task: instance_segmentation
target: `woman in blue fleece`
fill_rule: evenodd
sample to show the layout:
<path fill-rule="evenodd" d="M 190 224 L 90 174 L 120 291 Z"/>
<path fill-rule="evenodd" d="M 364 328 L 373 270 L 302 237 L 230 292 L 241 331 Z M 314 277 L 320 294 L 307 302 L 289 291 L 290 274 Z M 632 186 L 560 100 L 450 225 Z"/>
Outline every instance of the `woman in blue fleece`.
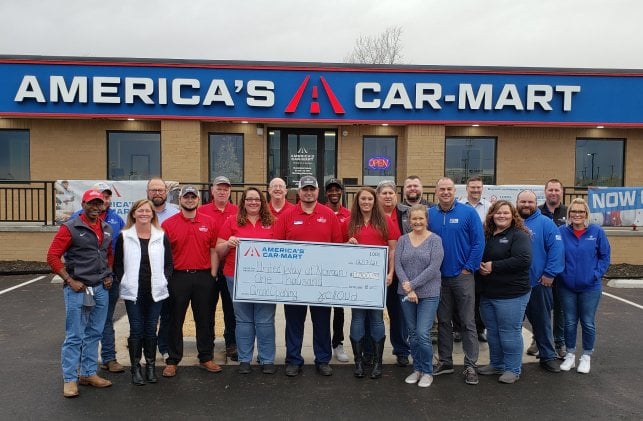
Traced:
<path fill-rule="evenodd" d="M 578 321 L 581 325 L 583 353 L 579 361 L 577 372 L 582 373 L 590 373 L 590 360 L 594 347 L 596 333 L 595 322 L 595 317 L 602 291 L 602 278 L 610 264 L 610 244 L 604 231 L 599 225 L 589 224 L 589 209 L 587 204 L 582 198 L 575 198 L 568 209 L 567 220 L 569 224 L 559 227 L 565 250 L 565 268 L 558 278 L 563 281 L 560 291 L 560 298 L 565 320 L 564 331 L 567 353 L 560 368 L 565 372 L 575 367 L 575 352 Z"/>

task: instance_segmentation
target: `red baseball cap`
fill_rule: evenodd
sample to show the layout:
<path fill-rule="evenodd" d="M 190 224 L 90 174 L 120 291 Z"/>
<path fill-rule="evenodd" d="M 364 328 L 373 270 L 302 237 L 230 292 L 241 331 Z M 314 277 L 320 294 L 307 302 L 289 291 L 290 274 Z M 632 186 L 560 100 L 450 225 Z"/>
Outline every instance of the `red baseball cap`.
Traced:
<path fill-rule="evenodd" d="M 83 195 L 82 200 L 82 202 L 89 202 L 97 199 L 104 203 L 104 201 L 102 193 L 96 190 L 92 189 L 91 190 L 87 190 Z"/>

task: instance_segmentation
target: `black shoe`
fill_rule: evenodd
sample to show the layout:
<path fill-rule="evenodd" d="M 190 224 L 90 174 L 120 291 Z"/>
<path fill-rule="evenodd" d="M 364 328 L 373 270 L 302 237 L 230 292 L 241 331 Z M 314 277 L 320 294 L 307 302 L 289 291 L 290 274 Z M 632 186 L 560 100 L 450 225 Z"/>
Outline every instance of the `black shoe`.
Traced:
<path fill-rule="evenodd" d="M 436 376 L 444 374 L 450 374 L 454 373 L 454 369 L 452 364 L 448 364 L 440 362 L 441 363 L 439 363 L 433 367 L 433 375 Z"/>
<path fill-rule="evenodd" d="M 250 374 L 251 372 L 251 368 L 250 363 L 246 362 L 241 362 L 239 365 L 238 369 L 238 373 L 241 374 Z"/>
<path fill-rule="evenodd" d="M 478 333 L 478 341 L 481 342 L 488 342 L 488 340 L 487 335 L 485 331 L 483 331 Z"/>
<path fill-rule="evenodd" d="M 288 364 L 285 370 L 286 376 L 292 377 L 296 377 L 298 375 L 303 371 L 302 366 L 294 364 Z"/>
<path fill-rule="evenodd" d="M 462 341 L 462 337 L 461 332 L 453 332 L 453 341 L 457 343 Z"/>
<path fill-rule="evenodd" d="M 276 372 L 276 368 L 274 364 L 263 364 L 262 367 L 262 372 L 265 374 L 273 374 Z"/>
<path fill-rule="evenodd" d="M 549 372 L 553 373 L 557 373 L 561 372 L 560 366 L 556 359 L 552 360 L 544 361 L 541 360 L 539 363 L 542 368 Z"/>
<path fill-rule="evenodd" d="M 566 346 L 564 345 L 558 345 L 555 347 L 555 351 L 558 359 L 563 360 L 566 354 Z"/>
<path fill-rule="evenodd" d="M 372 366 L 373 364 L 373 355 L 367 354 L 363 354 L 362 360 L 364 365 L 367 366 Z"/>
<path fill-rule="evenodd" d="M 396 359 L 396 362 L 397 366 L 402 367 L 407 367 L 410 363 L 408 356 L 400 355 L 398 355 Z"/>
<path fill-rule="evenodd" d="M 333 370 L 328 363 L 321 363 L 316 365 L 316 368 L 319 374 L 323 376 L 332 376 L 333 374 Z"/>
<path fill-rule="evenodd" d="M 233 344 L 226 347 L 226 357 L 232 360 L 233 361 L 238 361 L 238 357 L 237 348 L 236 344 Z"/>

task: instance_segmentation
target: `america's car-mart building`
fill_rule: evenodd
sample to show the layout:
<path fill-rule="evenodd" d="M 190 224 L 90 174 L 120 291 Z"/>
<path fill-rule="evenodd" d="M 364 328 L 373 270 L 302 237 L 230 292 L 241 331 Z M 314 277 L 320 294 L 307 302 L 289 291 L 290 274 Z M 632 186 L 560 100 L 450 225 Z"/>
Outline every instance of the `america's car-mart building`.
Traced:
<path fill-rule="evenodd" d="M 284 177 L 291 188 L 303 174 L 312 174 L 323 180 L 335 175 L 350 185 L 372 185 L 383 179 L 393 179 L 400 185 L 408 174 L 416 174 L 430 187 L 445 173 L 459 183 L 472 175 L 481 175 L 487 184 L 542 184 L 552 176 L 561 179 L 571 196 L 589 185 L 643 186 L 643 71 L 409 66 L 365 66 L 326 64 L 229 62 L 0 56 L 0 186 L 24 181 L 73 179 L 140 180 L 155 175 L 183 182 L 206 182 L 215 175 L 224 174 L 240 185 L 264 185 L 274 176 Z M 3 245 L 0 259 L 42 260 L 55 227 L 0 223 L 0 241 Z M 643 263 L 638 232 L 610 231 L 615 262 Z"/>

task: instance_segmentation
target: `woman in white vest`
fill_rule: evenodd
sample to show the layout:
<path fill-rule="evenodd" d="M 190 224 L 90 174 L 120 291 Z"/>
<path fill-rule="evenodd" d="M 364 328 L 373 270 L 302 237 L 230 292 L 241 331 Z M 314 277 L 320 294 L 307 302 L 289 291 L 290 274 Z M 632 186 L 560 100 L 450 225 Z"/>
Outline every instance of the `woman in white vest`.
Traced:
<path fill-rule="evenodd" d="M 130 332 L 128 343 L 131 364 L 132 382 L 137 385 L 145 385 L 141 370 L 140 359 L 144 349 L 146 365 L 145 380 L 150 383 L 156 383 L 155 363 L 157 341 L 156 330 L 163 299 L 168 297 L 168 280 L 172 274 L 173 264 L 169 241 L 160 227 L 151 200 L 144 199 L 134 202 L 128 215 L 126 225 L 116 243 L 114 263 L 114 270 L 120 280 L 120 296 L 124 300 L 130 325 Z"/>

